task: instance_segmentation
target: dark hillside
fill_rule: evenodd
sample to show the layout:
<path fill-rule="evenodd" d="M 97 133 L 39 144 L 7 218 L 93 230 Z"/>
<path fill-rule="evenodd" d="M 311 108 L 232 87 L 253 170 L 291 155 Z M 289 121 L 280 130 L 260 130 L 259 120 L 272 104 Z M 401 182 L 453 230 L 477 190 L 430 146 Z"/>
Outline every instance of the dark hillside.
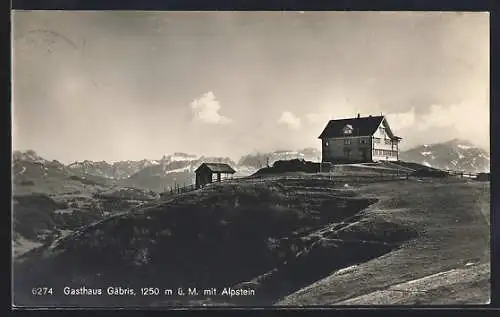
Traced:
<path fill-rule="evenodd" d="M 49 283 L 59 287 L 66 285 L 96 287 L 125 284 L 129 287 L 158 286 L 172 285 L 172 287 L 195 285 L 199 288 L 225 287 L 252 280 L 275 269 L 289 277 L 291 284 L 278 286 L 276 277 L 263 281 L 258 296 L 245 303 L 271 303 L 279 298 L 327 274 L 336 267 L 370 256 L 366 251 L 340 262 L 335 259 L 345 252 L 342 241 L 331 244 L 321 242 L 322 228 L 326 226 L 340 226 L 343 221 L 351 222 L 362 217 L 361 211 L 377 200 L 354 197 L 355 193 L 333 190 L 329 180 L 292 180 L 288 179 L 264 183 L 248 181 L 213 185 L 203 190 L 182 195 L 170 201 L 151 204 L 134 212 L 112 217 L 66 237 L 48 249 L 38 249 L 25 256 L 22 263 L 17 266 L 16 294 L 23 294 L 22 289 L 28 285 Z M 143 297 L 52 297 L 52 303 L 66 303 L 70 305 L 149 304 L 166 300 Z M 18 302 L 33 303 L 34 298 L 19 296 Z M 331 247 L 338 248 L 329 259 L 326 253 Z M 374 252 L 371 256 L 389 251 L 390 247 Z M 407 233 L 401 237 L 408 239 L 413 234 Z M 292 278 L 292 271 L 298 274 L 298 278 Z M 306 276 L 298 272 L 307 269 Z M 345 244 L 349 249 L 357 246 L 353 245 Z M 326 262 L 316 262 L 321 258 L 325 258 Z M 173 305 L 173 299 L 164 304 Z M 89 258 L 97 260 L 88 262 Z"/>
<path fill-rule="evenodd" d="M 281 160 L 277 161 L 270 167 L 265 167 L 258 170 L 254 175 L 262 175 L 279 174 L 292 172 L 313 173 L 318 173 L 321 171 L 326 171 L 332 168 L 334 166 L 329 163 L 322 163 L 312 162 L 301 159 L 294 159 L 290 160 Z"/>

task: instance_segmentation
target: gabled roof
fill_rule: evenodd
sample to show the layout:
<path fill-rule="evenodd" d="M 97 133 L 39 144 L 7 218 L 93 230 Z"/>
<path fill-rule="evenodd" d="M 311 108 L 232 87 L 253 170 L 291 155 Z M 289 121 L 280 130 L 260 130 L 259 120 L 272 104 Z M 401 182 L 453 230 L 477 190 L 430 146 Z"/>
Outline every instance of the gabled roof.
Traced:
<path fill-rule="evenodd" d="M 319 138 L 332 137 L 341 137 L 345 136 L 343 132 L 344 127 L 348 125 L 352 126 L 352 134 L 349 136 L 370 136 L 374 134 L 382 122 L 385 116 L 368 116 L 370 117 L 350 118 L 334 120 L 330 120 L 325 128 L 319 137 Z"/>
<path fill-rule="evenodd" d="M 352 126 L 352 133 L 348 136 L 370 136 L 374 134 L 384 119 L 384 116 L 368 116 L 370 117 L 350 118 L 334 120 L 330 120 L 325 128 L 319 137 L 320 139 L 325 138 L 344 137 L 343 129 L 347 125 Z"/>
<path fill-rule="evenodd" d="M 200 171 L 201 169 L 205 168 L 209 170 L 213 173 L 228 173 L 232 174 L 236 172 L 231 166 L 225 163 L 202 163 L 195 171 L 196 173 Z"/>

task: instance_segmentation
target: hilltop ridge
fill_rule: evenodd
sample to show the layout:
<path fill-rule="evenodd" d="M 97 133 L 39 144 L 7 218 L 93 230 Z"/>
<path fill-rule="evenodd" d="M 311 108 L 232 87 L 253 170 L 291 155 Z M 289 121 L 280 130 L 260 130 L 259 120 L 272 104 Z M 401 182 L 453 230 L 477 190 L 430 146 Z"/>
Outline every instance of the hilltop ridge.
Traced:
<path fill-rule="evenodd" d="M 312 162 L 319 162 L 321 158 L 321 151 L 315 148 L 307 148 L 296 151 L 288 150 L 281 150 L 268 153 L 253 153 L 242 156 L 237 162 L 227 157 L 208 157 L 192 154 L 178 152 L 171 154 L 165 154 L 162 158 L 154 160 L 145 159 L 137 161 L 123 161 L 111 163 L 103 161 L 94 162 L 89 160 L 80 161 L 65 165 L 57 161 L 50 161 L 39 156 L 36 152 L 31 150 L 24 152 L 17 151 L 13 152 L 14 177 L 26 179 L 27 175 L 20 176 L 26 165 L 38 164 L 41 168 L 72 174 L 88 178 L 100 183 L 110 183 L 141 188 L 145 190 L 153 190 L 159 192 L 174 186 L 182 186 L 194 183 L 194 171 L 202 162 L 218 162 L 230 164 L 236 171 L 235 177 L 252 175 L 259 169 L 273 165 L 275 161 L 300 158 Z M 419 146 L 400 153 L 400 160 L 424 165 L 433 168 L 454 170 L 468 172 L 490 172 L 490 160 L 488 152 L 474 145 L 468 141 L 455 139 L 445 142 Z M 40 173 L 38 173 L 34 178 L 40 177 Z"/>

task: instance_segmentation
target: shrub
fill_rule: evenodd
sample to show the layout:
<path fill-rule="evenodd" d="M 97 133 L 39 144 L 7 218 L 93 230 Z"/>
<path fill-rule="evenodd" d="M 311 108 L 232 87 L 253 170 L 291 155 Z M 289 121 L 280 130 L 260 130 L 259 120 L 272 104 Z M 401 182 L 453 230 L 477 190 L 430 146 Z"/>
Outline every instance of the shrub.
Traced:
<path fill-rule="evenodd" d="M 449 176 L 449 175 L 447 172 L 438 170 L 422 169 L 418 169 L 420 170 L 417 170 L 411 174 L 412 176 L 423 177 L 439 177 L 441 178 Z"/>

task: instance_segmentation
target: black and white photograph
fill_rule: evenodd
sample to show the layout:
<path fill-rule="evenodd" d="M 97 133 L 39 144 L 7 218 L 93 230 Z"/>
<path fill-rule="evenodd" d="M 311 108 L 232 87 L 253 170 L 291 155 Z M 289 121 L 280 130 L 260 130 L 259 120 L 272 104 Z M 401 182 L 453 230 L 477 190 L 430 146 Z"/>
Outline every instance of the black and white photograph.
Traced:
<path fill-rule="evenodd" d="M 12 91 L 12 304 L 14 308 L 261 307 L 319 307 L 471 305 L 490 304 L 490 39 L 489 12 L 352 11 L 15 11 L 11 11 Z"/>

